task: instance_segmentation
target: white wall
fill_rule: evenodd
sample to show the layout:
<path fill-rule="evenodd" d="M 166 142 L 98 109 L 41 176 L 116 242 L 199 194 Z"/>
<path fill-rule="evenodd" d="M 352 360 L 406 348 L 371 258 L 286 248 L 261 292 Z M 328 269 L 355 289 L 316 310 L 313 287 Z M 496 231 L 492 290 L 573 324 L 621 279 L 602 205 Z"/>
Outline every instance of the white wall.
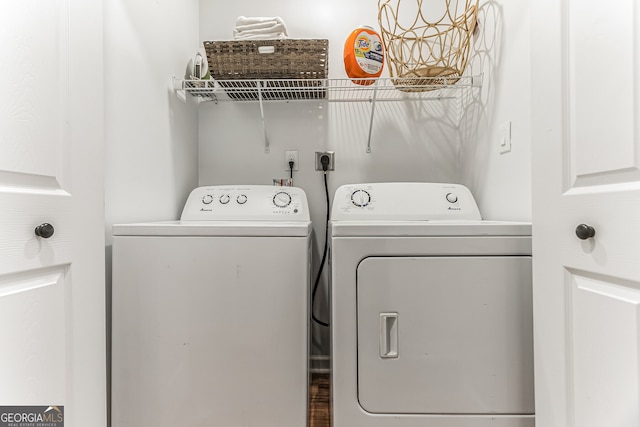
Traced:
<path fill-rule="evenodd" d="M 194 47 L 198 45 L 198 6 L 196 0 L 176 0 L 159 2 L 151 0 L 137 1 L 114 0 L 105 2 L 105 116 L 106 138 L 106 203 L 107 237 L 110 244 L 110 227 L 112 223 L 176 219 L 189 192 L 197 183 L 197 115 L 195 105 L 182 103 L 173 92 L 170 82 L 172 76 L 183 76 Z"/>
<path fill-rule="evenodd" d="M 531 221 L 531 158 L 530 79 L 530 0 L 481 1 L 479 16 L 480 26 L 475 38 L 469 69 L 473 74 L 484 73 L 484 78 L 481 96 L 468 108 L 461 127 L 460 182 L 468 186 L 476 197 L 484 219 Z M 512 152 L 501 155 L 498 150 L 498 127 L 509 120 L 512 127 Z"/>

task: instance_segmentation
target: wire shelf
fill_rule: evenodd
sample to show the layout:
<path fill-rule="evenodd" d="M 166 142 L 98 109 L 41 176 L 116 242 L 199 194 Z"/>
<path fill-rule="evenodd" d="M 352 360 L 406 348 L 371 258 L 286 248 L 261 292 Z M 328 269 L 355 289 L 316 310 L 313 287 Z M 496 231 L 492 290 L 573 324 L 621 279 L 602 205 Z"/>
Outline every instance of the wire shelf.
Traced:
<path fill-rule="evenodd" d="M 174 79 L 175 90 L 188 93 L 205 101 L 285 101 L 308 100 L 326 100 L 330 102 L 357 102 L 423 100 L 434 100 L 455 97 L 460 90 L 471 87 L 480 87 L 482 83 L 482 76 L 460 76 L 462 77 L 387 78 L 359 79 L 355 80 L 365 84 L 357 84 L 350 79 L 276 79 L 254 80 L 182 80 Z"/>
<path fill-rule="evenodd" d="M 179 97 L 185 101 L 187 93 L 201 101 L 254 101 L 260 104 L 260 115 L 264 132 L 265 153 L 270 151 L 270 146 L 263 106 L 265 102 L 281 101 L 286 102 L 304 100 L 316 100 L 326 102 L 365 102 L 371 105 L 369 132 L 366 151 L 371 153 L 371 135 L 377 102 L 390 102 L 433 101 L 451 99 L 460 100 L 467 89 L 482 87 L 482 75 L 468 76 L 403 78 L 316 79 L 202 80 L 180 80 L 173 77 L 173 86 Z"/>

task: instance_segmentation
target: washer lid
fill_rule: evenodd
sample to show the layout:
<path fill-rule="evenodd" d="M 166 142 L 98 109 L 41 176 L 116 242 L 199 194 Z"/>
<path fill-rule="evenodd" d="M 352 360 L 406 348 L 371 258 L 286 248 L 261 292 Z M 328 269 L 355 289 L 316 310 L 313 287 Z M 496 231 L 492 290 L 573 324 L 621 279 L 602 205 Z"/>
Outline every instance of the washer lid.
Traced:
<path fill-rule="evenodd" d="M 128 224 L 114 224 L 112 230 L 113 236 L 172 236 L 215 237 L 219 236 L 232 237 L 309 237 L 311 232 L 311 221 L 305 221 L 288 222 L 282 221 L 275 222 L 261 221 L 169 221 L 163 222 Z"/>
<path fill-rule="evenodd" d="M 422 221 L 335 221 L 331 220 L 331 234 L 334 237 L 346 236 L 359 237 L 421 237 L 438 236 L 442 237 L 453 236 L 531 236 L 531 224 L 526 222 L 482 221 L 448 221 L 444 220 Z"/>

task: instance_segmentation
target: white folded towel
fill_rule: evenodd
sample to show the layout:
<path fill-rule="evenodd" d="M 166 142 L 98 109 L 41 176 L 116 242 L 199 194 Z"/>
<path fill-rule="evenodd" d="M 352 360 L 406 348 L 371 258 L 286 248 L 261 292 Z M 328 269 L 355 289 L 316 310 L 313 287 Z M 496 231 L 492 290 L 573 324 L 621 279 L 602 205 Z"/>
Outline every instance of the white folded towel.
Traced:
<path fill-rule="evenodd" d="M 268 28 L 264 28 L 247 30 L 240 31 L 236 28 L 234 31 L 234 36 L 236 37 L 240 36 L 241 37 L 256 35 L 281 34 L 285 36 L 287 35 L 287 30 L 283 24 L 278 24 Z"/>
<path fill-rule="evenodd" d="M 234 39 L 237 40 L 262 39 L 283 39 L 288 38 L 288 33 L 284 21 L 279 17 L 249 17 L 239 16 L 236 21 L 236 26 L 234 30 Z"/>
<path fill-rule="evenodd" d="M 240 25 L 236 25 L 235 30 L 239 32 L 265 29 L 269 29 L 279 25 L 285 26 L 282 22 L 280 22 L 273 20 L 275 21 L 271 21 L 265 22 L 252 24 Z"/>
<path fill-rule="evenodd" d="M 236 26 L 248 25 L 268 22 L 275 21 L 278 23 L 284 23 L 280 17 L 251 17 L 239 16 L 236 20 Z"/>
<path fill-rule="evenodd" d="M 269 33 L 265 34 L 252 35 L 240 36 L 235 36 L 234 39 L 237 40 L 270 40 L 287 39 L 288 37 L 281 33 Z"/>

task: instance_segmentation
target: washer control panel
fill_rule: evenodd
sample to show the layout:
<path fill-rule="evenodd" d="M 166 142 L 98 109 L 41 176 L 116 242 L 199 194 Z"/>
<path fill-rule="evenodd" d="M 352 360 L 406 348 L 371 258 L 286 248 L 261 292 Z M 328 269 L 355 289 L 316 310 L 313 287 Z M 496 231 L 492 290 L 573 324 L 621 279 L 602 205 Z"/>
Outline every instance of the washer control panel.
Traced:
<path fill-rule="evenodd" d="M 309 211 L 306 195 L 302 189 L 295 187 L 284 187 L 252 185 L 240 185 L 236 186 L 205 186 L 194 189 L 191 193 L 185 205 L 180 219 L 184 221 L 194 220 L 207 221 L 217 220 L 222 221 L 252 220 L 257 221 L 309 221 Z"/>
<path fill-rule="evenodd" d="M 334 197 L 331 220 L 398 220 L 480 220 L 481 216 L 476 203 L 467 187 L 457 184 L 435 183 L 370 183 L 362 184 L 345 185 L 338 188 Z"/>

